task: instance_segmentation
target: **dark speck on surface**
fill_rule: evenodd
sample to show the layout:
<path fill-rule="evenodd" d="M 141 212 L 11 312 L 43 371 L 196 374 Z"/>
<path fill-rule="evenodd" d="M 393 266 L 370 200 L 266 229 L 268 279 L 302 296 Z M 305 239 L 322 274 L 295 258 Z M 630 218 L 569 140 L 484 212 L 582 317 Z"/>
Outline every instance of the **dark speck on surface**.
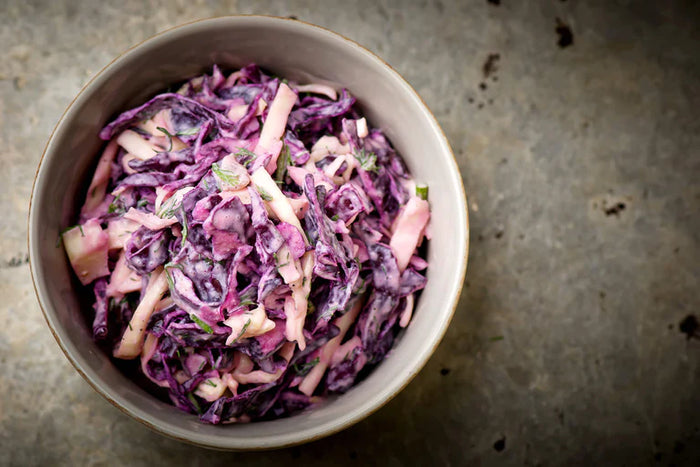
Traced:
<path fill-rule="evenodd" d="M 555 30 L 559 38 L 557 44 L 560 48 L 564 48 L 573 45 L 574 40 L 572 31 L 569 26 L 565 23 L 559 18 L 556 18 L 556 26 Z"/>
<path fill-rule="evenodd" d="M 483 91 L 487 89 L 487 84 L 484 82 L 483 82 L 479 84 L 479 88 Z"/>
<path fill-rule="evenodd" d="M 287 15 L 287 18 L 292 19 L 300 19 L 298 18 L 297 17 L 293 15 L 289 15 L 288 17 Z"/>
<path fill-rule="evenodd" d="M 356 460 L 358 457 L 358 455 L 356 451 L 350 451 L 349 454 L 349 458 L 353 460 Z"/>
<path fill-rule="evenodd" d="M 503 230 L 499 230 L 494 234 L 494 238 L 499 239 L 503 237 L 504 232 Z"/>
<path fill-rule="evenodd" d="M 498 66 L 498 62 L 500 58 L 500 53 L 492 53 L 488 55 L 486 60 L 482 66 L 483 75 L 485 79 L 489 77 L 497 71 Z"/>
<path fill-rule="evenodd" d="M 497 452 L 501 452 L 505 449 L 506 445 L 506 438 L 507 437 L 503 436 L 504 437 L 498 440 L 494 443 L 493 447 Z"/>
<path fill-rule="evenodd" d="M 681 321 L 679 325 L 679 329 L 681 333 L 685 334 L 687 339 L 696 338 L 700 337 L 698 330 L 700 326 L 697 319 L 694 315 L 688 315 Z"/>
<path fill-rule="evenodd" d="M 610 216 L 612 215 L 619 216 L 621 212 L 625 210 L 626 208 L 626 204 L 622 202 L 617 202 L 619 203 L 616 203 L 612 206 L 608 207 L 604 207 L 604 212 L 606 216 Z"/>
<path fill-rule="evenodd" d="M 500 5 L 500 0 L 487 0 L 487 2 L 493 5 L 498 6 Z"/>
<path fill-rule="evenodd" d="M 478 109 L 482 109 L 484 107 L 484 103 L 482 102 L 480 102 L 477 106 Z"/>
<path fill-rule="evenodd" d="M 5 267 L 9 268 L 13 268 L 21 266 L 28 263 L 29 259 L 28 254 L 19 254 L 14 257 L 0 266 L 0 268 Z"/>
<path fill-rule="evenodd" d="M 443 376 L 445 376 L 449 374 L 451 370 L 448 368 L 443 368 L 440 370 L 440 374 Z"/>

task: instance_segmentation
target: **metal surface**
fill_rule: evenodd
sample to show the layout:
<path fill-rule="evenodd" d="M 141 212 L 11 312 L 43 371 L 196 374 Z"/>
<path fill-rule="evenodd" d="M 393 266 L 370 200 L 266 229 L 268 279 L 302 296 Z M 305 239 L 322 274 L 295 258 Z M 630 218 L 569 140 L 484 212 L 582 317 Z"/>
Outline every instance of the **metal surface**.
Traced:
<path fill-rule="evenodd" d="M 323 2 L 293 1 L 237 2 L 56 2 L 4 1 L 0 7 L 0 187 L 0 298 L 0 465 L 180 465 L 276 465 L 287 461 L 316 465 L 463 465 L 660 464 L 697 465 L 700 461 L 700 367 L 700 340 L 687 338 L 678 327 L 689 315 L 700 316 L 700 124 L 697 119 L 700 102 L 700 8 L 696 2 L 562 1 Z M 460 306 L 447 336 L 425 369 L 395 400 L 363 422 L 333 437 L 304 446 L 267 453 L 220 453 L 198 449 L 161 437 L 127 418 L 92 391 L 64 358 L 43 321 L 32 290 L 26 258 L 26 210 L 32 178 L 44 144 L 64 108 L 90 76 L 127 47 L 167 27 L 197 18 L 236 13 L 290 14 L 345 34 L 382 56 L 414 86 L 434 112 L 455 151 L 469 196 L 472 240 L 469 270 Z"/>

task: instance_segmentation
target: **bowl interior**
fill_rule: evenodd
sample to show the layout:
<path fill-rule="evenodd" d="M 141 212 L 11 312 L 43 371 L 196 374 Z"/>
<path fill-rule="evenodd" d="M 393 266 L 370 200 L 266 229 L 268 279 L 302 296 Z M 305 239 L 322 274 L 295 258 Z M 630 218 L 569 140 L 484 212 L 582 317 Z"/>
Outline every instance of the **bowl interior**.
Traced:
<path fill-rule="evenodd" d="M 61 347 L 78 370 L 101 394 L 135 418 L 170 436 L 205 446 L 228 449 L 264 449 L 308 441 L 342 429 L 374 411 L 399 391 L 426 362 L 448 325 L 461 288 L 466 262 L 468 236 L 465 199 L 459 174 L 448 144 L 434 119 L 411 88 L 394 71 L 365 49 L 328 31 L 296 21 L 262 17 L 227 17 L 193 23 L 164 33 L 127 52 L 101 72 L 77 97 L 58 125 L 48 145 L 37 174 L 29 217 L 29 244 L 32 273 L 41 307 Z M 286 419 L 240 425 L 214 426 L 200 424 L 197 419 L 155 399 L 118 371 L 105 354 L 93 343 L 91 334 L 81 318 L 79 294 L 71 278 L 72 272 L 62 249 L 55 247 L 59 231 L 73 221 L 102 143 L 97 136 L 99 129 L 119 112 L 139 104 L 166 87 L 211 69 L 213 63 L 230 70 L 254 62 L 278 75 L 300 82 L 320 81 L 348 88 L 357 98 L 372 126 L 383 128 L 418 180 L 429 184 L 432 209 L 432 239 L 428 253 L 428 283 L 418 303 L 413 321 L 385 360 L 365 380 L 345 394 L 307 412 Z"/>

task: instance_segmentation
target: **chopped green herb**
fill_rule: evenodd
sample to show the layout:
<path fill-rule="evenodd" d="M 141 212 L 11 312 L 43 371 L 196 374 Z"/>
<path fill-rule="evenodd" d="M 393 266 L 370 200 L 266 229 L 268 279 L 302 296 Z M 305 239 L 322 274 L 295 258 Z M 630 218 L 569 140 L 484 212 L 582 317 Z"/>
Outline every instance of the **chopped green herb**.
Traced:
<path fill-rule="evenodd" d="M 114 213 L 118 211 L 123 211 L 123 208 L 119 206 L 120 196 L 121 195 L 117 195 L 114 199 L 109 205 L 108 209 L 108 213 Z"/>
<path fill-rule="evenodd" d="M 308 303 L 307 310 L 307 314 L 314 314 L 316 310 L 316 307 L 314 303 L 310 301 Z"/>
<path fill-rule="evenodd" d="M 257 290 L 254 288 L 248 288 L 240 295 L 239 299 L 242 306 L 247 306 L 256 304 L 257 294 Z"/>
<path fill-rule="evenodd" d="M 194 322 L 202 329 L 209 334 L 213 334 L 213 329 L 206 323 L 199 318 L 194 314 L 191 314 L 190 317 L 192 320 Z"/>
<path fill-rule="evenodd" d="M 293 364 L 293 368 L 296 373 L 301 376 L 304 376 L 310 372 L 310 370 L 320 362 L 320 358 L 316 356 L 316 358 L 309 362 L 301 365 Z"/>
<path fill-rule="evenodd" d="M 180 208 L 181 204 L 176 201 L 178 201 L 176 196 L 172 196 L 161 204 L 160 208 L 156 214 L 162 218 L 168 218 L 173 217 L 176 211 Z"/>
<path fill-rule="evenodd" d="M 189 393 L 188 392 L 187 397 L 190 401 L 197 412 L 199 414 L 203 413 L 202 412 L 201 408 L 194 395 L 192 394 L 194 393 Z"/>
<path fill-rule="evenodd" d="M 189 129 L 177 132 L 175 136 L 190 136 L 195 135 L 199 133 L 200 129 L 199 127 L 193 127 Z"/>
<path fill-rule="evenodd" d="M 235 156 L 239 156 L 241 157 L 245 156 L 248 157 L 257 158 L 257 155 L 253 152 L 247 149 L 243 148 L 238 148 L 238 150 L 235 154 Z"/>
<path fill-rule="evenodd" d="M 494 336 L 490 338 L 490 341 L 494 342 L 502 340 L 504 340 L 504 336 L 500 335 L 502 336 Z"/>
<path fill-rule="evenodd" d="M 178 358 L 182 358 L 181 353 L 179 348 L 176 349 L 176 353 L 178 357 Z"/>
<path fill-rule="evenodd" d="M 205 189 L 208 190 L 209 190 L 209 185 L 206 179 L 207 178 L 202 178 L 202 183 Z"/>
<path fill-rule="evenodd" d="M 334 215 L 330 218 L 334 221 L 338 221 L 339 219 L 339 215 L 337 214 Z"/>
<path fill-rule="evenodd" d="M 275 177 L 276 182 L 280 184 L 284 183 L 285 178 L 287 173 L 287 167 L 291 164 L 291 160 L 289 147 L 285 144 L 281 153 L 277 160 L 277 167 Z"/>
<path fill-rule="evenodd" d="M 283 264 L 279 265 L 278 264 L 278 268 L 281 268 L 286 266 L 290 264 L 290 262 L 288 261 Z"/>
<path fill-rule="evenodd" d="M 217 163 L 213 163 L 211 167 L 212 172 L 223 182 L 233 187 L 239 185 L 239 177 L 235 174 L 229 170 L 221 169 Z"/>
<path fill-rule="evenodd" d="M 172 151 L 173 143 L 172 138 L 176 135 L 173 135 L 166 129 L 162 127 L 157 127 L 157 129 L 166 135 L 168 139 L 169 145 L 168 149 L 163 152 L 168 152 Z"/>
<path fill-rule="evenodd" d="M 132 331 L 133 331 L 133 329 L 130 321 L 128 324 L 129 329 Z"/>
<path fill-rule="evenodd" d="M 79 228 L 83 237 L 85 237 L 85 235 L 82 229 L 82 226 L 78 224 L 75 225 L 67 227 L 60 232 L 56 243 L 56 248 L 60 247 L 60 246 L 62 242 L 62 236 L 69 231 L 75 228 Z"/>
<path fill-rule="evenodd" d="M 422 199 L 425 200 L 429 199 L 428 198 L 428 186 L 416 186 L 416 195 Z"/>
<path fill-rule="evenodd" d="M 182 236 L 181 247 L 184 247 L 188 234 L 188 227 L 186 214 L 183 207 L 181 207 L 182 221 Z"/>
<path fill-rule="evenodd" d="M 257 185 L 255 185 L 255 187 L 258 192 L 263 200 L 268 201 L 272 201 L 273 199 L 274 198 L 261 187 Z"/>
<path fill-rule="evenodd" d="M 246 331 L 248 327 L 249 327 L 251 323 L 251 319 L 248 319 L 241 330 L 238 335 L 235 339 L 234 342 L 237 342 L 243 335 Z"/>
<path fill-rule="evenodd" d="M 144 207 L 148 205 L 148 200 L 146 199 L 142 199 L 138 201 L 136 206 L 139 208 Z"/>
<path fill-rule="evenodd" d="M 205 359 L 200 365 L 198 369 L 198 371 L 201 371 L 207 363 Z"/>
<path fill-rule="evenodd" d="M 204 383 L 212 387 L 217 387 L 217 385 L 213 382 L 211 380 L 207 379 Z"/>
<path fill-rule="evenodd" d="M 362 149 L 358 152 L 353 154 L 360 164 L 361 168 L 365 171 L 378 173 L 378 168 L 376 164 L 377 160 L 377 157 L 375 153 Z"/>

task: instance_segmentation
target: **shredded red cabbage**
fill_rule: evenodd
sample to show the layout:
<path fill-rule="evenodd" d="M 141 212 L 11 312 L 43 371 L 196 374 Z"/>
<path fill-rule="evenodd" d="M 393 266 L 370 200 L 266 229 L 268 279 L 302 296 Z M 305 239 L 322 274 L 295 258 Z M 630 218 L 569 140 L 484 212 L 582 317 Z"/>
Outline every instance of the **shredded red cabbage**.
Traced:
<path fill-rule="evenodd" d="M 299 86 L 264 73 L 254 64 L 225 76 L 215 65 L 212 74 L 192 78 L 176 93 L 164 93 L 119 116 L 102 130 L 99 137 L 108 142 L 97 166 L 77 225 L 61 234 L 70 260 L 79 280 L 94 292 L 93 337 L 120 359 L 140 359 L 139 370 L 179 408 L 214 424 L 282 417 L 311 406 L 329 394 L 346 392 L 387 355 L 400 328 L 410 323 L 415 294 L 424 287 L 426 262 L 418 254 L 430 218 L 426 187 L 417 187 L 404 163 L 381 131 L 367 126 L 347 89 L 338 93 L 324 85 Z"/>

